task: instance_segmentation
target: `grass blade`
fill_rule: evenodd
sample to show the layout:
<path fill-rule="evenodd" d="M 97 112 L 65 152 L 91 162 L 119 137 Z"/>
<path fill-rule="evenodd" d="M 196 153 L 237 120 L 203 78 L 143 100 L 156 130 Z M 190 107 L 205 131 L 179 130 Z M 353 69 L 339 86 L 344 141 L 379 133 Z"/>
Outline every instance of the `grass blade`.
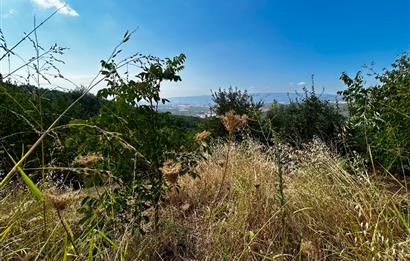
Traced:
<path fill-rule="evenodd" d="M 21 175 L 24 181 L 30 190 L 39 201 L 43 201 L 44 199 L 44 198 L 40 190 L 30 178 L 28 177 L 20 166 L 17 166 L 17 169 Z M 16 164 L 15 160 L 12 157 L 8 152 L 8 155 L 13 162 L 13 164 Z"/>
<path fill-rule="evenodd" d="M 117 245 L 104 233 L 100 230 L 97 229 L 97 232 L 110 244 L 113 248 L 117 248 Z"/>
<path fill-rule="evenodd" d="M 2 241 L 7 235 L 10 231 L 12 227 L 13 227 L 15 223 L 12 223 L 12 224 L 8 226 L 5 230 L 2 230 L 4 231 L 0 233 L 0 241 Z"/>

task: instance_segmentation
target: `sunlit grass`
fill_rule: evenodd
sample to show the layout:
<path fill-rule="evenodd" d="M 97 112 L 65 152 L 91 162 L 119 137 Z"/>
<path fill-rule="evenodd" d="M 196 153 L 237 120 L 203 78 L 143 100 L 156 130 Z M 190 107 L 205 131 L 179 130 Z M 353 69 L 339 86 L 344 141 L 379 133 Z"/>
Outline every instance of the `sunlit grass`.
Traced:
<path fill-rule="evenodd" d="M 319 142 L 314 142 L 298 152 L 285 146 L 281 148 L 284 173 L 283 188 L 285 203 L 282 207 L 278 197 L 277 155 L 274 148 L 267 149 L 255 143 L 231 144 L 229 162 L 225 162 L 227 146 L 223 144 L 212 146 L 212 153 L 196 167 L 201 178 L 195 179 L 185 176 L 178 180 L 179 191 L 174 187 L 167 194 L 167 201 L 161 205 L 159 230 L 155 231 L 152 224 L 145 225 L 146 234 L 131 234 L 124 224 L 116 224 L 122 233 L 116 233 L 115 226 L 107 236 L 97 226 L 90 229 L 78 224 L 80 216 L 76 211 L 80 200 L 85 194 L 96 193 L 92 190 L 84 190 L 78 194 L 68 194 L 49 196 L 45 192 L 46 198 L 64 198 L 64 209 L 57 209 L 55 202 L 48 200 L 49 205 L 47 214 L 48 228 L 44 232 L 42 207 L 28 192 L 19 190 L 6 194 L 0 201 L 0 254 L 5 260 L 20 257 L 35 257 L 52 260 L 56 257 L 63 258 L 91 259 L 96 257 L 110 259 L 173 259 L 180 258 L 201 260 L 240 259 L 261 259 L 270 260 L 281 258 L 290 260 L 300 258 L 341 260 L 339 259 L 386 259 L 395 260 L 408 258 L 410 251 L 409 211 L 410 197 L 409 192 L 394 180 L 375 178 L 365 175 L 350 175 L 344 168 L 345 162 Z M 72 238 L 80 256 L 76 252 L 68 236 L 72 233 L 80 236 Z M 215 197 L 223 179 L 224 185 L 216 201 Z M 222 177 L 227 168 L 226 178 Z M 59 210 L 62 218 L 58 218 Z"/>

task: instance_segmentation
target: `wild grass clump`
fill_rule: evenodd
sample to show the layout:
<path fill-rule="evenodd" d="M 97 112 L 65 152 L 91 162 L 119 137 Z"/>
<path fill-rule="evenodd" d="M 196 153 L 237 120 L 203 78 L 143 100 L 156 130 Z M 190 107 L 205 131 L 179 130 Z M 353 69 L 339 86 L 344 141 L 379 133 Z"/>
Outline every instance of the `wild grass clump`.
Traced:
<path fill-rule="evenodd" d="M 101 223 L 79 223 L 81 216 L 77 211 L 80 205 L 79 201 L 87 195 L 96 195 L 107 188 L 84 190 L 79 193 L 51 190 L 44 193 L 48 207 L 46 212 L 47 226 L 44 228 L 43 207 L 26 192 L 9 193 L 0 200 L 0 255 L 4 260 L 23 258 L 50 260 L 55 258 L 79 260 L 86 258 L 164 260 L 182 259 L 199 260 L 234 260 L 312 259 L 347 260 L 356 259 L 367 260 L 371 259 L 402 260 L 410 257 L 410 194 L 398 181 L 388 177 L 382 178 L 348 173 L 345 169 L 346 163 L 319 141 L 314 141 L 298 150 L 279 144 L 280 148 L 267 148 L 255 142 L 232 143 L 229 148 L 227 144 L 221 143 L 210 146 L 210 152 L 195 168 L 200 177 L 180 176 L 167 192 L 159 210 L 158 228 L 154 229 L 153 220 L 145 225 L 145 234 L 134 233 L 129 223 L 113 223 L 110 228 Z M 278 165 L 282 165 L 283 175 L 283 203 L 280 199 Z M 276 158 L 278 149 L 282 153 L 280 161 Z M 227 162 L 225 157 L 228 148 L 231 153 Z M 96 211 L 93 215 L 107 215 L 102 211 Z M 145 215 L 154 216 L 153 210 Z M 176 162 L 168 166 L 173 170 Z"/>
<path fill-rule="evenodd" d="M 401 185 L 394 189 L 386 189 L 386 182 L 364 176 L 353 176 L 344 170 L 342 159 L 332 153 L 321 143 L 315 141 L 306 146 L 303 150 L 292 151 L 285 147 L 281 151 L 294 160 L 286 165 L 297 164 L 291 168 L 285 165 L 284 186 L 285 204 L 282 208 L 278 197 L 277 184 L 278 180 L 274 149 L 262 152 L 264 148 L 254 143 L 237 144 L 232 146 L 229 163 L 228 174 L 225 180 L 224 191 L 215 205 L 212 197 L 221 179 L 224 165 L 221 161 L 227 147 L 222 145 L 215 147 L 213 156 L 202 162 L 198 167 L 200 179 L 194 180 L 184 177 L 180 182 L 180 192 L 169 194 L 174 209 L 164 208 L 164 214 L 170 223 L 181 220 L 190 227 L 190 235 L 195 235 L 195 257 L 201 260 L 207 258 L 211 260 L 226 259 L 271 259 L 282 257 L 289 259 L 304 257 L 319 259 L 402 259 L 410 256 L 409 210 L 409 193 Z M 285 216 L 285 224 L 282 223 L 282 215 Z"/>

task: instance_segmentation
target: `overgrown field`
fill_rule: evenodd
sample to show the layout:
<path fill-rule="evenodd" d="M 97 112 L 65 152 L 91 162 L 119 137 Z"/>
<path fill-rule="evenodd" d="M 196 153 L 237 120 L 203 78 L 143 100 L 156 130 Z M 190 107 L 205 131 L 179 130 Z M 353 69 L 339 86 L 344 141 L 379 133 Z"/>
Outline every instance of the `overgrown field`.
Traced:
<path fill-rule="evenodd" d="M 352 77 L 343 72 L 340 78 L 347 86 L 340 92 L 347 112 L 341 113 L 338 104 L 323 100 L 316 91 L 313 76 L 311 89 L 305 88 L 300 98 L 285 106 L 274 101 L 268 111 L 263 111 L 263 102 L 255 102 L 250 94 L 236 88 L 220 89 L 212 94 L 213 102 L 210 109 L 215 115 L 206 118 L 184 117 L 158 111 L 159 105 L 168 101 L 160 95 L 163 82 L 179 82 L 186 58 L 182 53 L 172 58 L 162 58 L 137 52 L 127 57 L 122 50 L 133 34 L 127 31 L 109 56 L 101 62 L 101 68 L 87 85 L 79 85 L 64 77 L 58 67 L 66 49 L 55 44 L 49 48 L 40 47 L 36 30 L 54 15 L 56 11 L 9 49 L 0 29 L 0 48 L 5 52 L 0 58 L 1 63 L 15 59 L 22 63 L 0 77 L 0 260 L 403 260 L 410 259 L 410 192 L 408 187 L 410 170 L 410 57 L 405 53 L 381 73 L 371 72 L 373 85 L 367 86 L 361 71 Z M 75 86 L 75 90 L 65 92 L 44 88 L 44 81 L 51 84 L 55 78 Z M 13 50 L 24 42 L 34 47 L 34 56 L 24 60 Z M 96 95 L 90 93 L 98 87 Z"/>
<path fill-rule="evenodd" d="M 85 195 L 101 193 L 112 188 L 104 187 L 74 191 L 58 191 L 48 190 L 45 194 L 47 205 L 45 215 L 41 203 L 36 202 L 26 190 L 18 189 L 19 184 L 10 184 L 7 191 L 2 193 L 0 208 L 0 255 L 4 260 L 20 258 L 24 260 L 80 260 L 84 259 L 133 260 L 239 260 L 309 259 L 347 260 L 358 259 L 403 260 L 410 257 L 410 218 L 409 214 L 410 192 L 392 177 L 370 176 L 363 168 L 353 176 L 346 171 L 347 162 L 317 140 L 298 150 L 281 145 L 267 149 L 257 143 L 245 142 L 230 147 L 226 178 L 222 180 L 228 147 L 224 144 L 212 145 L 212 155 L 208 155 L 197 166 L 199 178 L 184 176 L 169 186 L 164 202 L 160 206 L 158 228 L 151 222 L 144 224 L 145 234 L 131 232 L 130 223 L 117 221 L 111 228 L 110 238 L 102 232 L 98 223 L 88 229 L 79 223 L 80 216 L 76 210 Z M 279 150 L 283 156 L 279 165 L 277 157 Z M 71 243 L 68 235 L 76 234 Z M 94 215 L 107 215 L 102 210 Z M 222 184 L 220 195 L 215 197 Z"/>

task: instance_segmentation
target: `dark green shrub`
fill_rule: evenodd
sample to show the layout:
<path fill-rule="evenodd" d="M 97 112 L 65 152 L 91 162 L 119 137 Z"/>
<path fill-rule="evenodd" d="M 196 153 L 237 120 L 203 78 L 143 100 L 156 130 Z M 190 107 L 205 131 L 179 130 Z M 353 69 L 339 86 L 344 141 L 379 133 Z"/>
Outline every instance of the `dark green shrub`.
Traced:
<path fill-rule="evenodd" d="M 393 64 L 391 69 L 385 69 L 383 73 L 379 74 L 373 74 L 377 83 L 371 86 L 366 87 L 361 72 L 357 73 L 354 78 L 350 78 L 346 73 L 342 74 L 341 78 L 347 86 L 346 90 L 341 92 L 343 99 L 348 103 L 349 117 L 349 138 L 348 143 L 352 148 L 368 154 L 369 158 L 381 164 L 386 170 L 393 170 L 410 173 L 410 63 L 408 54 L 404 54 Z"/>
<path fill-rule="evenodd" d="M 267 120 L 270 126 L 279 136 L 281 138 L 293 145 L 297 146 L 309 141 L 315 136 L 328 143 L 331 143 L 337 145 L 338 141 L 338 135 L 343 124 L 343 117 L 339 112 L 336 104 L 333 104 L 328 101 L 324 101 L 317 95 L 313 86 L 310 92 L 304 87 L 305 96 L 301 100 L 291 101 L 289 105 L 280 104 L 276 102 L 273 103 L 271 108 L 267 113 Z"/>

